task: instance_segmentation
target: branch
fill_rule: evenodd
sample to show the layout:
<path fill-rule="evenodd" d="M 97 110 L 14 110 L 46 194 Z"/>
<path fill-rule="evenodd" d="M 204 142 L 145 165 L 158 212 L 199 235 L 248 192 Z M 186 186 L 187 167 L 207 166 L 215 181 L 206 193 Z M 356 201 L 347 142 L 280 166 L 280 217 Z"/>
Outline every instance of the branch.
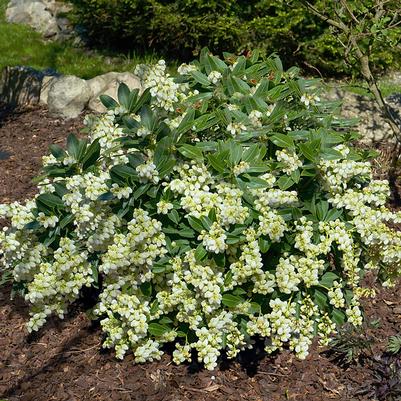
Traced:
<path fill-rule="evenodd" d="M 349 7 L 348 3 L 344 0 L 340 0 L 342 5 L 346 9 L 348 13 L 355 22 L 359 25 L 360 23 L 358 19 L 357 19 L 352 11 Z"/>
<path fill-rule="evenodd" d="M 330 18 L 322 13 L 312 5 L 309 1 L 305 0 L 300 0 L 301 4 L 302 4 L 311 10 L 313 13 L 324 21 L 337 28 L 345 32 L 349 32 L 349 28 L 341 21 L 337 21 Z"/>

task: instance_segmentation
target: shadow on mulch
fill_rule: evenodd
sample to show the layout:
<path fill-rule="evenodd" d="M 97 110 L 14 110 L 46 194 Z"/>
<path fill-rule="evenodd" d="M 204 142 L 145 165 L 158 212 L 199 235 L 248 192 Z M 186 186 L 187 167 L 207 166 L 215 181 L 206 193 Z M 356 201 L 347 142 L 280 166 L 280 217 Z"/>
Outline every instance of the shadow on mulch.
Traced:
<path fill-rule="evenodd" d="M 340 400 L 371 401 L 377 387 L 377 370 L 368 360 L 350 364 L 344 368 L 335 363 L 330 356 L 314 345 L 309 356 L 303 361 L 297 360 L 287 349 L 274 356 L 266 356 L 263 340 L 257 340 L 254 349 L 244 351 L 233 361 L 223 357 L 218 369 L 212 372 L 207 371 L 198 363 L 176 366 L 171 362 L 171 349 L 167 346 L 166 353 L 160 361 L 140 365 L 134 364 L 133 356 L 129 355 L 122 361 L 115 360 L 113 352 L 101 349 L 102 335 L 97 323 L 89 320 L 83 310 L 92 304 L 77 304 L 63 322 L 53 317 L 39 333 L 28 335 L 25 326 L 28 316 L 27 307 L 21 299 L 9 300 L 9 287 L 0 289 L 0 396 L 10 401 L 39 401 L 43 400 L 70 401 L 124 401 L 128 400 L 143 401 L 269 401 L 296 400 L 303 401 Z M 48 146 L 52 143 L 64 144 L 67 136 L 71 132 L 78 134 L 82 126 L 82 118 L 66 121 L 51 118 L 45 109 L 39 108 L 6 115 L 0 125 L 0 149 L 11 157 L 0 161 L 0 202 L 11 202 L 33 196 L 36 187 L 30 181 L 39 171 L 42 156 L 47 153 Z M 379 327 L 367 328 L 367 334 L 373 338 L 372 359 L 382 355 L 387 345 L 387 338 L 398 333 L 401 321 L 401 302 L 399 295 L 401 288 L 400 283 L 396 288 L 387 290 L 379 289 L 377 299 L 365 301 L 366 314 L 368 321 L 380 319 Z M 93 302 L 94 296 L 85 298 Z"/>

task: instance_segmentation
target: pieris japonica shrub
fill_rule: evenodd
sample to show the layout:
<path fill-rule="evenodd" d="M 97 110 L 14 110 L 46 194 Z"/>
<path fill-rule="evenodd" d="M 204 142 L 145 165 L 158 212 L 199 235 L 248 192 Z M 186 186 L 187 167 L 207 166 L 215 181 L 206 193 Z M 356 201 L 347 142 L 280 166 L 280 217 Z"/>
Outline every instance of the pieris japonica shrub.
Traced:
<path fill-rule="evenodd" d="M 66 150 L 53 144 L 50 156 L 44 156 L 43 175 L 38 178 L 39 194 L 26 202 L 0 205 L 0 215 L 11 222 L 0 235 L 0 244 L 4 267 L 32 307 L 28 330 L 38 330 L 52 313 L 62 318 L 85 286 L 98 288 L 99 300 L 93 311 L 106 335 L 105 346 L 114 348 L 118 359 L 131 350 L 137 363 L 160 359 L 164 342 L 175 342 L 173 358 L 176 363 L 187 361 L 194 355 L 209 369 L 215 368 L 222 350 L 232 359 L 240 350 L 251 346 L 256 336 L 265 338 L 266 350 L 272 352 L 287 346 L 303 359 L 315 335 L 325 345 L 338 325 L 348 322 L 356 326 L 362 323 L 360 297 L 375 295 L 361 284 L 365 273 L 371 270 L 389 286 L 400 271 L 401 235 L 388 224 L 401 222 L 401 213 L 388 210 L 385 205 L 389 193 L 388 182 L 373 179 L 369 152 L 354 149 L 349 145 L 358 136 L 333 112 L 337 105 L 320 99 L 321 86 L 318 81 L 301 79 L 296 68 L 284 71 L 278 56 L 262 59 L 255 53 L 246 57 L 227 54 L 224 62 L 204 49 L 199 61 L 179 67 L 177 77 L 168 76 L 163 60 L 152 66 L 140 65 L 136 69 L 145 89 L 141 94 L 121 84 L 117 100 L 101 96 L 109 111 L 102 115 L 86 117 L 87 140 L 69 135 Z"/>

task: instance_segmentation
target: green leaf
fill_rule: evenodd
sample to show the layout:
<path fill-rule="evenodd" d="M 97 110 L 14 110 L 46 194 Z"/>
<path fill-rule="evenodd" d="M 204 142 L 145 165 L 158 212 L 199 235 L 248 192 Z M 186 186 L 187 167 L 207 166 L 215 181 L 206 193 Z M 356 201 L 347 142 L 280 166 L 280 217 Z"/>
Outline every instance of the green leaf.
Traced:
<path fill-rule="evenodd" d="M 152 294 L 152 290 L 153 290 L 151 282 L 145 282 L 140 285 L 140 289 L 143 295 L 147 297 L 150 297 Z"/>
<path fill-rule="evenodd" d="M 302 212 L 299 208 L 293 207 L 292 206 L 291 211 L 293 220 L 299 220 L 302 216 Z"/>
<path fill-rule="evenodd" d="M 188 222 L 192 228 L 196 231 L 200 233 L 204 230 L 203 224 L 202 224 L 201 220 L 193 216 L 188 216 L 187 218 Z"/>
<path fill-rule="evenodd" d="M 55 144 L 53 144 L 49 146 L 49 149 L 52 155 L 57 159 L 61 159 L 65 157 L 66 156 L 66 152 L 59 146 Z"/>
<path fill-rule="evenodd" d="M 325 221 L 325 218 L 329 208 L 329 205 L 327 201 L 321 201 L 316 204 L 317 218 L 320 220 Z"/>
<path fill-rule="evenodd" d="M 241 160 L 242 154 L 242 146 L 234 141 L 230 141 L 229 144 L 229 159 L 232 164 L 232 165 L 236 165 Z"/>
<path fill-rule="evenodd" d="M 284 148 L 294 148 L 294 142 L 292 138 L 287 135 L 278 133 L 277 133 L 270 137 L 270 140 L 277 146 Z"/>
<path fill-rule="evenodd" d="M 237 295 L 239 296 L 241 295 L 245 295 L 247 293 L 242 287 L 239 287 L 235 288 L 232 292 L 233 295 Z"/>
<path fill-rule="evenodd" d="M 62 229 L 64 228 L 74 221 L 74 215 L 72 214 L 67 214 L 60 222 L 59 224 Z"/>
<path fill-rule="evenodd" d="M 120 83 L 118 89 L 118 100 L 121 106 L 122 105 L 125 109 L 129 110 L 130 106 L 130 91 L 128 87 L 125 83 Z"/>
<path fill-rule="evenodd" d="M 157 195 L 160 188 L 160 186 L 151 186 L 149 190 L 147 191 L 147 195 L 151 198 L 156 198 Z"/>
<path fill-rule="evenodd" d="M 91 263 L 92 276 L 94 280 L 94 284 L 95 288 L 98 288 L 99 279 L 98 274 L 98 270 L 97 263 Z"/>
<path fill-rule="evenodd" d="M 242 160 L 248 162 L 252 162 L 256 160 L 258 158 L 260 149 L 260 145 L 258 144 L 254 144 L 244 151 L 242 156 Z"/>
<path fill-rule="evenodd" d="M 199 244 L 197 248 L 196 247 L 195 256 L 196 261 L 200 262 L 201 261 L 206 257 L 207 253 L 207 252 L 203 246 L 202 244 Z"/>
<path fill-rule="evenodd" d="M 389 352 L 393 354 L 397 354 L 400 352 L 401 348 L 401 336 L 399 335 L 395 335 L 397 336 L 393 336 L 389 337 L 387 348 L 387 352 Z M 1 282 L 0 284 L 1 286 Z"/>
<path fill-rule="evenodd" d="M 79 148 L 80 148 L 79 144 L 79 140 L 77 138 L 74 134 L 70 134 L 67 138 L 67 150 L 70 155 L 75 159 L 78 160 L 79 152 Z"/>
<path fill-rule="evenodd" d="M 322 149 L 320 154 L 321 158 L 325 159 L 326 160 L 338 160 L 343 158 L 342 154 L 338 151 L 332 148 L 325 148 L 323 149 Z"/>
<path fill-rule="evenodd" d="M 159 321 L 159 323 L 163 325 L 167 325 L 173 323 L 173 321 L 167 316 L 163 316 Z"/>
<path fill-rule="evenodd" d="M 260 314 L 261 312 L 261 307 L 258 303 L 254 302 L 251 302 L 250 308 L 249 309 L 249 313 L 256 314 Z"/>
<path fill-rule="evenodd" d="M 141 109 L 140 114 L 141 120 L 141 124 L 145 127 L 151 132 L 155 130 L 156 126 L 157 119 L 155 114 L 152 109 L 148 105 L 144 105 Z"/>
<path fill-rule="evenodd" d="M 203 154 L 201 149 L 192 145 L 187 144 L 178 148 L 178 151 L 185 157 L 191 160 L 203 160 Z"/>
<path fill-rule="evenodd" d="M 217 171 L 221 173 L 222 173 L 225 171 L 226 167 L 226 164 L 216 155 L 210 154 L 206 156 L 211 166 Z"/>
<path fill-rule="evenodd" d="M 145 89 L 138 101 L 136 103 L 132 110 L 132 113 L 137 113 L 145 104 L 149 104 L 151 99 L 150 88 L 146 88 L 148 89 Z"/>
<path fill-rule="evenodd" d="M 299 148 L 300 148 L 302 154 L 309 160 L 315 163 L 318 155 L 317 150 L 318 150 L 317 147 L 312 144 L 308 143 L 309 144 L 299 144 Z"/>
<path fill-rule="evenodd" d="M 237 58 L 236 63 L 232 71 L 232 74 L 235 75 L 240 75 L 240 76 L 244 75 L 245 71 L 246 62 L 246 58 L 243 56 L 241 56 Z"/>
<path fill-rule="evenodd" d="M 212 69 L 212 71 L 217 71 L 221 73 L 223 73 L 224 70 L 228 68 L 225 62 L 218 58 L 218 57 L 208 54 L 208 57 L 210 65 Z"/>
<path fill-rule="evenodd" d="M 129 97 L 128 102 L 128 106 L 127 108 L 129 113 L 133 113 L 133 111 L 135 108 L 138 97 L 139 91 L 139 89 L 133 89 L 130 94 Z"/>
<path fill-rule="evenodd" d="M 139 165 L 144 163 L 145 159 L 142 153 L 138 152 L 134 152 L 127 155 L 129 162 L 130 165 L 134 168 L 135 168 Z"/>
<path fill-rule="evenodd" d="M 263 78 L 259 81 L 259 85 L 254 94 L 255 97 L 258 97 L 263 99 L 267 96 L 270 84 L 269 80 L 267 78 Z"/>
<path fill-rule="evenodd" d="M 178 212 L 176 211 L 178 210 L 172 209 L 167 215 L 168 218 L 174 223 L 178 225 L 180 221 L 180 217 Z"/>
<path fill-rule="evenodd" d="M 56 194 L 61 198 L 67 193 L 69 192 L 66 188 L 66 186 L 60 182 L 55 182 L 57 183 L 53 183 L 53 185 L 55 189 Z"/>
<path fill-rule="evenodd" d="M 229 270 L 226 274 L 224 278 L 224 284 L 226 287 L 230 285 L 232 282 L 233 274 L 231 270 Z"/>
<path fill-rule="evenodd" d="M 131 130 L 135 130 L 139 128 L 141 124 L 138 121 L 127 115 L 124 115 L 122 119 L 126 127 Z"/>
<path fill-rule="evenodd" d="M 96 199 L 99 201 L 109 201 L 115 198 L 114 194 L 110 192 L 107 192 L 102 194 Z"/>
<path fill-rule="evenodd" d="M 194 79 L 195 81 L 199 83 L 203 86 L 207 87 L 211 85 L 211 84 L 208 79 L 207 76 L 199 71 L 191 71 L 190 74 Z"/>
<path fill-rule="evenodd" d="M 148 325 L 148 332 L 152 335 L 156 337 L 159 337 L 168 332 L 172 329 L 164 325 L 162 325 L 158 323 L 153 322 Z"/>
<path fill-rule="evenodd" d="M 100 95 L 99 100 L 100 98 L 101 103 L 109 110 L 118 107 L 118 103 L 111 97 L 107 95 Z"/>
<path fill-rule="evenodd" d="M 335 220 L 342 216 L 343 212 L 343 210 L 339 209 L 330 209 L 327 213 L 325 217 L 325 221 L 330 221 Z"/>
<path fill-rule="evenodd" d="M 48 207 L 52 209 L 57 208 L 64 208 L 64 203 L 61 198 L 53 194 L 49 194 L 45 193 L 47 194 L 42 194 L 37 197 L 36 199 L 36 203 L 41 203 Z"/>
<path fill-rule="evenodd" d="M 137 176 L 137 172 L 131 167 L 124 165 L 119 165 L 112 167 L 110 170 L 110 177 L 111 177 L 113 181 L 121 182 L 125 184 L 124 185 L 128 183 L 130 179 Z"/>
<path fill-rule="evenodd" d="M 249 93 L 250 89 L 250 87 L 246 82 L 239 78 L 234 76 L 231 77 L 232 81 L 232 82 L 235 92 L 237 92 L 241 93 L 245 95 Z"/>
<path fill-rule="evenodd" d="M 340 310 L 335 308 L 334 307 L 331 315 L 332 319 L 338 326 L 342 326 L 345 323 L 346 319 L 346 315 Z"/>
<path fill-rule="evenodd" d="M 100 155 L 100 146 L 99 141 L 97 138 L 95 141 L 90 144 L 82 160 L 82 166 L 83 170 L 87 170 L 90 167 L 95 164 L 95 163 L 98 159 Z"/>
<path fill-rule="evenodd" d="M 268 185 L 267 181 L 261 178 L 257 177 L 247 174 L 243 174 L 243 176 L 247 181 L 241 181 L 243 182 L 245 183 L 248 188 L 256 189 L 260 188 L 264 188 L 268 187 Z M 237 182 L 240 182 L 241 180 L 237 177 Z"/>
<path fill-rule="evenodd" d="M 208 214 L 208 218 L 210 219 L 212 223 L 217 221 L 216 210 L 215 208 L 211 208 Z"/>
<path fill-rule="evenodd" d="M 217 266 L 221 267 L 225 267 L 226 262 L 226 258 L 224 253 L 216 253 L 218 254 L 213 254 L 213 259 L 217 265 Z"/>
<path fill-rule="evenodd" d="M 151 316 L 152 315 L 156 314 L 159 308 L 159 303 L 157 299 L 155 299 L 151 305 L 150 312 Z"/>
<path fill-rule="evenodd" d="M 40 223 L 37 221 L 35 220 L 30 222 L 26 224 L 25 223 L 24 229 L 27 230 L 36 230 L 42 227 Z"/>
<path fill-rule="evenodd" d="M 328 299 L 327 297 L 322 291 L 315 289 L 314 294 L 314 298 L 315 304 L 317 304 L 319 306 L 320 310 L 324 311 L 327 309 L 328 305 Z"/>
<path fill-rule="evenodd" d="M 172 266 L 169 264 L 170 258 L 168 257 L 164 257 L 153 263 L 152 270 L 153 273 L 163 273 L 167 271 Z"/>
<path fill-rule="evenodd" d="M 281 190 L 285 190 L 291 187 L 294 183 L 293 178 L 292 180 L 291 176 L 283 175 L 276 181 L 276 185 L 278 185 Z"/>
<path fill-rule="evenodd" d="M 167 227 L 163 227 L 163 232 L 167 234 L 173 234 L 186 238 L 194 238 L 195 236 L 195 232 L 189 228 L 175 229 L 177 228 Z"/>
<path fill-rule="evenodd" d="M 147 191 L 151 186 L 151 184 L 143 184 L 135 190 L 132 196 L 133 196 L 133 199 L 137 199 L 145 193 L 147 192 Z"/>
<path fill-rule="evenodd" d="M 222 303 L 226 306 L 230 308 L 235 308 L 235 307 L 245 301 L 244 300 L 244 299 L 239 296 L 227 293 L 222 296 Z"/>
<path fill-rule="evenodd" d="M 170 174 L 176 164 L 176 160 L 173 158 L 167 158 L 157 161 L 159 162 L 155 165 L 159 173 L 159 177 L 162 178 Z"/>
<path fill-rule="evenodd" d="M 195 109 L 191 109 L 193 108 L 187 110 L 181 122 L 177 128 L 175 129 L 175 133 L 177 137 L 185 133 L 191 129 L 192 129 L 193 125 L 194 125 Z"/>
<path fill-rule="evenodd" d="M 336 274 L 332 272 L 326 272 L 321 278 L 319 282 L 319 284 L 325 287 L 329 288 L 333 286 L 333 282 L 339 279 L 339 276 Z"/>
<path fill-rule="evenodd" d="M 8 270 L 4 271 L 3 270 L 2 275 L 0 281 L 0 287 L 8 283 L 9 282 L 13 282 L 13 275 L 12 271 Z M 0 401 L 8 401 L 4 399 Z"/>
<path fill-rule="evenodd" d="M 218 123 L 219 119 L 216 115 L 215 113 L 207 113 L 209 114 L 204 114 L 194 120 L 193 125 L 194 126 L 196 131 L 199 132 L 208 129 Z"/>
<path fill-rule="evenodd" d="M 293 171 L 290 176 L 291 178 L 294 182 L 294 183 L 298 183 L 300 179 L 300 172 L 298 168 L 297 170 Z"/>
<path fill-rule="evenodd" d="M 208 216 L 201 216 L 200 219 L 205 230 L 208 231 L 211 229 L 213 222 Z"/>
<path fill-rule="evenodd" d="M 265 253 L 270 249 L 271 243 L 271 242 L 261 237 L 259 237 L 258 242 L 259 248 L 261 253 Z"/>

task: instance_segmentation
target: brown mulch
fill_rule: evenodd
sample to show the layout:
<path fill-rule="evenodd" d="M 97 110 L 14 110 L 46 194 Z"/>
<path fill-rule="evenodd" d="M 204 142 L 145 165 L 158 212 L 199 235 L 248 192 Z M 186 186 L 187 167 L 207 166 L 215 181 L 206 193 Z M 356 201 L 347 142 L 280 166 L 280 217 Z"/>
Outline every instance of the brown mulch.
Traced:
<path fill-rule="evenodd" d="M 384 353 L 388 337 L 398 333 L 401 321 L 401 301 L 399 297 L 401 285 L 391 290 L 380 290 L 377 299 L 365 301 L 367 321 L 379 321 L 378 326 L 366 328 L 364 336 L 375 341 L 372 350 L 364 349 L 366 356 L 343 368 L 326 352 L 315 347 L 305 361 L 298 361 L 288 350 L 272 357 L 265 356 L 262 346 L 253 351 L 243 352 L 235 362 L 223 361 L 218 369 L 210 373 L 195 363 L 188 365 L 174 366 L 169 352 L 158 362 L 136 366 L 130 354 L 121 362 L 115 359 L 113 353 L 101 349 L 102 336 L 99 327 L 88 319 L 80 305 L 63 321 L 54 318 L 36 335 L 28 335 L 25 326 L 28 316 L 28 307 L 21 298 L 10 301 L 10 287 L 0 287 L 0 399 L 32 401 L 84 401 L 88 400 L 183 401 L 217 400 L 221 401 L 336 400 L 373 400 L 374 378 L 373 360 Z M 38 174 L 42 155 L 46 154 L 49 144 L 54 143 L 64 144 L 68 132 L 78 133 L 82 125 L 82 118 L 66 121 L 52 119 L 44 109 L 34 109 L 11 113 L 0 121 L 0 159 L 0 202 L 9 202 L 26 198 L 34 194 L 35 188 L 30 179 Z"/>

